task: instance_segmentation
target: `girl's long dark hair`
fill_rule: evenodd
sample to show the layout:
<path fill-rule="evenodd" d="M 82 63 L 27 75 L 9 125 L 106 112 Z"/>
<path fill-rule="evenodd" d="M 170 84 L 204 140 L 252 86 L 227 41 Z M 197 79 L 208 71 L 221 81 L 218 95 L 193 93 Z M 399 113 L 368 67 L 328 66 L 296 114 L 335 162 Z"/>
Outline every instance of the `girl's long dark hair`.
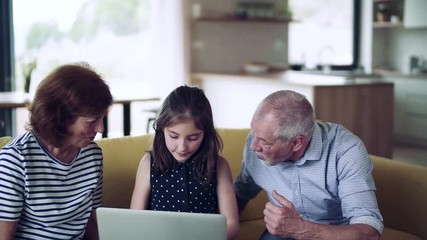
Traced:
<path fill-rule="evenodd" d="M 192 157 L 194 160 L 194 171 L 198 180 L 205 184 L 210 182 L 214 174 L 217 160 L 222 149 L 223 143 L 214 126 L 213 120 L 212 111 L 209 101 L 202 90 L 196 87 L 184 86 L 180 86 L 170 93 L 164 101 L 161 110 L 157 119 L 154 123 L 155 136 L 154 137 L 153 147 L 150 153 L 154 160 L 154 174 L 168 174 L 173 168 L 175 161 L 172 155 L 167 148 L 164 135 L 164 130 L 166 127 L 181 123 L 190 120 L 194 121 L 195 126 L 204 132 L 204 136 L 201 145 L 197 151 Z"/>

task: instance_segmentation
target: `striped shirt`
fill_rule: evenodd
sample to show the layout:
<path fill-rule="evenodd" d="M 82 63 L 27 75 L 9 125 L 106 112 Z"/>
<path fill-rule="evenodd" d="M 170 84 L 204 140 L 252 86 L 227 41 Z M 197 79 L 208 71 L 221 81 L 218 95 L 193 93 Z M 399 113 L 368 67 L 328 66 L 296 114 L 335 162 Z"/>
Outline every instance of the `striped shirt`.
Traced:
<path fill-rule="evenodd" d="M 102 152 L 96 143 L 92 142 L 89 146 L 82 148 L 71 163 L 66 164 L 56 159 L 43 148 L 31 132 L 27 132 L 14 139 L 0 150 L 0 221 L 19 221 L 17 226 L 15 239 L 82 239 L 88 219 L 94 209 L 102 205 Z"/>
<path fill-rule="evenodd" d="M 252 133 L 247 137 L 241 171 L 235 182 L 236 192 L 239 198 L 248 200 L 254 197 L 262 189 L 266 190 L 270 201 L 281 206 L 272 196 L 272 192 L 275 188 L 279 194 L 291 201 L 302 218 L 309 221 L 323 224 L 342 225 L 361 223 L 367 224 L 375 228 L 381 233 L 383 229 L 382 217 L 379 211 L 375 194 L 376 189 L 372 175 L 373 166 L 363 143 L 359 138 L 340 125 L 329 123 L 318 123 L 315 127 L 315 132 L 303 158 L 295 162 L 287 161 L 277 165 L 267 167 L 258 159 L 256 154 L 249 149 L 253 139 Z"/>

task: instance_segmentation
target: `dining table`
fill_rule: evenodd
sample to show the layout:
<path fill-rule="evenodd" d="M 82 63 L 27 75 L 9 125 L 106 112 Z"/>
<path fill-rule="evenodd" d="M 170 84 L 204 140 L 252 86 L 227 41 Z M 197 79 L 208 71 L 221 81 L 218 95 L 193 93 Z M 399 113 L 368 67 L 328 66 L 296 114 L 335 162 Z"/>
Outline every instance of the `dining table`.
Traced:
<path fill-rule="evenodd" d="M 119 104 L 123 106 L 123 135 L 126 136 L 130 135 L 131 129 L 131 104 L 135 102 L 139 102 L 160 101 L 160 97 L 148 95 L 144 95 L 136 96 L 120 94 L 114 95 L 113 93 L 113 104 Z M 0 92 L 0 110 L 6 109 L 10 109 L 25 108 L 31 103 L 32 98 L 31 94 L 26 93 L 22 92 L 14 91 L 12 92 Z M 104 119 L 104 131 L 101 136 L 104 138 L 108 137 L 108 113 Z"/>

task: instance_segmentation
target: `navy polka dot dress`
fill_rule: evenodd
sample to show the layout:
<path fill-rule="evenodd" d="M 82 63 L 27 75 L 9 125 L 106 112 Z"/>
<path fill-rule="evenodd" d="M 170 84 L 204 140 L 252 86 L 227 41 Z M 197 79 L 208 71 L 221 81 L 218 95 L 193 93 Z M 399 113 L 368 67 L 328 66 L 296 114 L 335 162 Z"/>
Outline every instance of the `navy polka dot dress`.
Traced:
<path fill-rule="evenodd" d="M 155 176 L 153 166 L 153 158 L 151 158 L 151 167 L 150 172 L 151 176 L 150 181 L 151 185 L 150 210 L 183 212 L 208 213 L 218 213 L 218 207 L 216 189 L 217 180 L 216 179 L 216 170 L 210 183 L 203 186 L 195 176 L 194 167 L 194 158 L 189 159 L 184 163 L 180 163 L 176 162 L 170 174 L 160 175 Z"/>

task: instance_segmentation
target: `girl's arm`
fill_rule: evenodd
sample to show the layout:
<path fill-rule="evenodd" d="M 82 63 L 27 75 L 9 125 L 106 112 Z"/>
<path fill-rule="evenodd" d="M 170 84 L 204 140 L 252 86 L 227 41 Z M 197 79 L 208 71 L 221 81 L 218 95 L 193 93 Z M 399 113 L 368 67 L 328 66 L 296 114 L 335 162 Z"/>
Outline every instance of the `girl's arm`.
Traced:
<path fill-rule="evenodd" d="M 219 207 L 219 212 L 226 217 L 227 221 L 227 239 L 231 240 L 236 238 L 239 232 L 239 220 L 237 204 L 234 190 L 232 176 L 229 164 L 224 158 L 220 157 L 218 160 L 217 173 L 217 191 Z"/>
<path fill-rule="evenodd" d="M 10 240 L 14 239 L 14 237 L 18 221 L 0 221 L 0 240 Z"/>
<path fill-rule="evenodd" d="M 87 226 L 86 226 L 84 239 L 87 240 L 97 240 L 99 239 L 99 235 L 98 230 L 96 216 L 96 211 L 93 211 L 88 220 Z"/>
<path fill-rule="evenodd" d="M 147 209 L 150 193 L 151 188 L 150 187 L 150 156 L 149 154 L 145 154 L 141 160 L 138 168 L 135 183 L 134 190 L 132 196 L 130 207 L 132 209 Z"/>

